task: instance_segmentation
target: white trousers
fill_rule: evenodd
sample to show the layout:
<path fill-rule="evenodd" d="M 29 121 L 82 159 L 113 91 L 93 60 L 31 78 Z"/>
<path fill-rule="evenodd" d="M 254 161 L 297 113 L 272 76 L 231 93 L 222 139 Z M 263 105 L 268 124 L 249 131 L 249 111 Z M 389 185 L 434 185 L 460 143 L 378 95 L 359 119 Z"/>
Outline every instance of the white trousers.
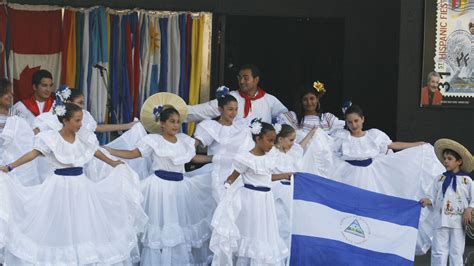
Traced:
<path fill-rule="evenodd" d="M 465 233 L 463 229 L 459 228 L 446 228 L 442 227 L 434 230 L 434 234 L 432 247 L 431 260 L 431 265 L 442 266 L 448 265 L 448 256 L 449 258 L 449 266 L 463 266 L 463 255 L 465 247 Z"/>

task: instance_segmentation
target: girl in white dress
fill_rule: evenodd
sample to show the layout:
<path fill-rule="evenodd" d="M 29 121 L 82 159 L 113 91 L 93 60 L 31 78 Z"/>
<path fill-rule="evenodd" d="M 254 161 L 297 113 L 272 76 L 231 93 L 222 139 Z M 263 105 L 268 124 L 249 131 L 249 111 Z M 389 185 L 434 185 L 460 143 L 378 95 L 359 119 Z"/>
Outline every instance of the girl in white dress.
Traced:
<path fill-rule="evenodd" d="M 291 173 L 275 174 L 271 172 L 274 167 L 273 157 L 266 154 L 272 149 L 276 136 L 274 128 L 270 124 L 253 120 L 252 125 L 252 136 L 255 142 L 255 146 L 252 150 L 238 154 L 234 160 L 234 172 L 227 178 L 226 185 L 228 190 L 216 209 L 212 222 L 213 229 L 210 247 L 214 254 L 213 265 L 284 265 L 289 249 L 279 235 L 274 199 L 271 190 L 271 180 L 290 179 Z M 243 180 L 244 186 L 230 188 L 230 186 L 240 175 Z"/>
<path fill-rule="evenodd" d="M 98 150 L 98 144 L 94 135 L 87 136 L 76 134 L 80 130 L 83 114 L 81 108 L 73 104 L 65 103 L 64 105 L 56 103 L 55 109 L 63 126 L 60 131 L 47 131 L 39 133 L 35 138 L 34 149 L 14 162 L 0 168 L 0 185 L 3 199 L 0 203 L 0 225 L 0 242 L 5 248 L 4 265 L 128 265 L 139 259 L 137 240 L 136 234 L 145 226 L 147 219 L 140 204 L 142 198 L 138 188 L 138 178 L 135 173 L 119 161 L 110 160 Z M 56 169 L 40 186 L 23 187 L 7 173 L 39 156 L 45 156 Z M 115 167 L 107 178 L 98 183 L 91 182 L 83 173 L 82 167 L 94 156 Z"/>
<path fill-rule="evenodd" d="M 217 119 L 211 120 L 205 120 L 198 124 L 194 137 L 199 141 L 200 145 L 208 147 L 208 154 L 213 156 L 211 173 L 213 188 L 213 195 L 217 202 L 219 201 L 225 191 L 224 184 L 225 179 L 232 173 L 232 162 L 234 157 L 241 151 L 248 151 L 252 148 L 254 144 L 252 140 L 247 120 L 240 118 L 236 119 L 238 105 L 236 98 L 229 94 L 229 89 L 225 87 L 220 87 L 217 91 L 217 98 L 220 115 Z"/>
<path fill-rule="evenodd" d="M 298 133 L 297 140 L 301 140 L 307 132 L 314 128 L 319 128 L 330 134 L 344 127 L 344 121 L 339 119 L 331 113 L 322 111 L 321 102 L 320 102 L 326 91 L 323 83 L 317 81 L 312 84 L 312 86 L 305 85 L 302 89 L 300 107 L 298 112 L 289 111 L 279 116 L 278 122 L 282 124 L 288 124 L 305 134 Z"/>
<path fill-rule="evenodd" d="M 305 147 L 310 141 L 317 129 L 316 128 L 312 129 L 300 143 L 295 143 L 296 135 L 295 129 L 289 125 L 283 124 L 284 125 L 276 124 L 274 126 L 277 133 L 275 145 L 269 154 L 274 157 L 275 167 L 272 172 L 276 174 L 285 173 L 291 173 L 301 171 L 303 160 L 303 152 Z M 291 180 L 281 180 L 279 181 L 272 182 L 272 189 L 275 200 L 275 204 L 279 227 L 280 235 L 288 246 L 290 245 L 291 229 L 290 219 L 291 213 L 291 206 L 293 198 L 293 188 Z"/>
<path fill-rule="evenodd" d="M 333 134 L 334 140 L 334 162 L 329 177 L 341 182 L 368 190 L 393 196 L 416 200 L 427 193 L 427 189 L 435 178 L 444 171 L 444 167 L 440 164 L 435 155 L 432 145 L 421 142 L 408 143 L 404 142 L 392 142 L 386 134 L 377 129 L 362 130 L 365 118 L 360 107 L 353 105 L 346 110 L 346 123 L 349 130 L 341 130 Z M 418 233 L 417 254 L 424 254 L 431 244 L 432 228 L 429 209 L 422 209 Z M 402 150 L 395 153 L 391 150 Z"/>
<path fill-rule="evenodd" d="M 131 149 L 147 134 L 142 125 L 137 121 L 125 124 L 106 124 L 98 125 L 93 116 L 86 110 L 84 110 L 84 96 L 80 90 L 69 88 L 63 85 L 56 91 L 56 98 L 60 97 L 67 102 L 75 104 L 83 109 L 83 119 L 81 128 L 78 134 L 87 134 L 101 132 L 105 132 L 129 130 L 107 145 L 114 148 L 121 149 Z M 57 115 L 50 111 L 39 115 L 33 122 L 33 128 L 36 133 L 47 130 L 60 130 L 63 126 L 59 121 Z M 97 159 L 93 158 L 85 167 L 84 172 L 95 181 L 101 180 L 106 177 L 111 169 L 110 166 Z M 144 178 L 150 174 L 148 170 L 150 163 L 146 158 L 140 158 L 133 160 L 126 160 L 127 164 L 136 171 L 140 178 Z M 40 159 L 40 172 L 46 173 L 50 170 L 47 164 Z M 106 150 L 100 148 L 102 153 L 115 160 Z"/>
<path fill-rule="evenodd" d="M 22 118 L 18 116 L 10 116 L 10 111 L 13 99 L 13 95 L 11 83 L 6 78 L 0 78 L 0 166 L 13 161 L 14 161 L 33 148 L 34 135 L 29 124 Z M 37 166 L 35 161 L 23 165 L 17 169 L 13 175 L 25 186 L 36 185 L 40 183 L 40 179 L 36 176 L 37 170 Z"/>
<path fill-rule="evenodd" d="M 152 169 L 154 173 L 141 181 L 141 190 L 145 199 L 143 204 L 145 211 L 150 219 L 145 232 L 141 239 L 142 249 L 141 265 L 196 265 L 208 263 L 209 255 L 207 244 L 210 237 L 210 222 L 215 205 L 214 200 L 211 195 L 211 182 L 207 176 L 194 176 L 190 178 L 183 177 L 185 163 L 192 161 L 198 163 L 207 163 L 212 159 L 208 156 L 196 155 L 195 147 L 197 141 L 183 133 L 179 133 L 180 123 L 180 116 L 178 111 L 172 107 L 166 108 L 155 108 L 154 113 L 155 119 L 159 119 L 162 130 L 162 135 L 156 134 L 149 134 L 142 139 L 136 149 L 130 151 L 107 148 L 111 154 L 118 157 L 130 159 L 140 157 L 152 157 Z"/>

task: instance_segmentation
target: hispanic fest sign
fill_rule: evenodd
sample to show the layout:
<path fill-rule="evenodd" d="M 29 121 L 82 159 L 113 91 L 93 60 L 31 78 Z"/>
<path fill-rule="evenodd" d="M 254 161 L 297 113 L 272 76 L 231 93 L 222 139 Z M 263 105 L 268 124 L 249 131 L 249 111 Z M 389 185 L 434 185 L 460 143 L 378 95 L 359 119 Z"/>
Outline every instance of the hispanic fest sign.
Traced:
<path fill-rule="evenodd" d="M 467 107 L 474 108 L 474 0 L 441 0 L 433 1 L 427 0 L 425 8 L 425 42 L 423 78 L 423 83 L 421 93 L 420 106 L 425 107 Z M 435 76 L 431 76 L 431 83 L 428 74 L 433 71 L 439 73 L 439 79 Z M 434 48 L 434 58 L 433 53 L 426 50 Z M 434 41 L 434 46 L 429 44 L 430 41 Z M 430 29 L 436 30 L 430 34 Z M 433 57 L 434 62 L 428 59 Z"/>

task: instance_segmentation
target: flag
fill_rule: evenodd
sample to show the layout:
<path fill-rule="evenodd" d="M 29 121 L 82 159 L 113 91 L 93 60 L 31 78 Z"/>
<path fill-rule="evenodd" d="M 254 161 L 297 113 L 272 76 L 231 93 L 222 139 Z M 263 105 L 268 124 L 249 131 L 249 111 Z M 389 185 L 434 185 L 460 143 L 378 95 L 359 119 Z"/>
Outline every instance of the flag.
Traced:
<path fill-rule="evenodd" d="M 11 4 L 8 8 L 11 43 L 9 58 L 9 78 L 13 80 L 15 101 L 31 96 L 32 92 L 32 76 L 34 72 L 41 69 L 45 69 L 51 72 L 56 85 L 59 84 L 61 69 L 61 33 L 62 19 L 61 8 L 57 7 L 36 6 L 26 6 Z"/>
<path fill-rule="evenodd" d="M 368 191 L 330 180 L 322 177 L 304 173 L 296 173 L 294 180 L 293 222 L 290 265 L 413 265 L 421 205 L 418 202 Z"/>
<path fill-rule="evenodd" d="M 8 28 L 7 9 L 5 4 L 0 4 L 0 77 L 7 77 L 7 52 Z"/>

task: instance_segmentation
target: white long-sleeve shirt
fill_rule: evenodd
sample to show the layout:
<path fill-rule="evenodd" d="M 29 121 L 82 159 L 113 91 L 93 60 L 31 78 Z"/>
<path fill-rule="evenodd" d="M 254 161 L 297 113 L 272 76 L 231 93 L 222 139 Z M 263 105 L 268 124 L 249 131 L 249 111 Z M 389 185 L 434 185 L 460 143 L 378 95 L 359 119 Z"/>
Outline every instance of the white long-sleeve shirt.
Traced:
<path fill-rule="evenodd" d="M 273 95 L 267 93 L 261 98 L 256 100 L 252 100 L 252 107 L 246 119 L 250 121 L 254 118 L 261 118 L 263 122 L 271 123 L 273 118 L 277 118 L 282 113 L 289 110 Z M 220 115 L 218 108 L 218 101 L 215 99 L 208 102 L 192 106 L 188 106 L 188 121 L 191 122 L 214 118 Z M 238 111 L 237 118 L 244 118 L 244 113 L 245 99 L 240 95 L 238 91 L 231 91 L 230 94 L 236 98 L 238 103 Z"/>

